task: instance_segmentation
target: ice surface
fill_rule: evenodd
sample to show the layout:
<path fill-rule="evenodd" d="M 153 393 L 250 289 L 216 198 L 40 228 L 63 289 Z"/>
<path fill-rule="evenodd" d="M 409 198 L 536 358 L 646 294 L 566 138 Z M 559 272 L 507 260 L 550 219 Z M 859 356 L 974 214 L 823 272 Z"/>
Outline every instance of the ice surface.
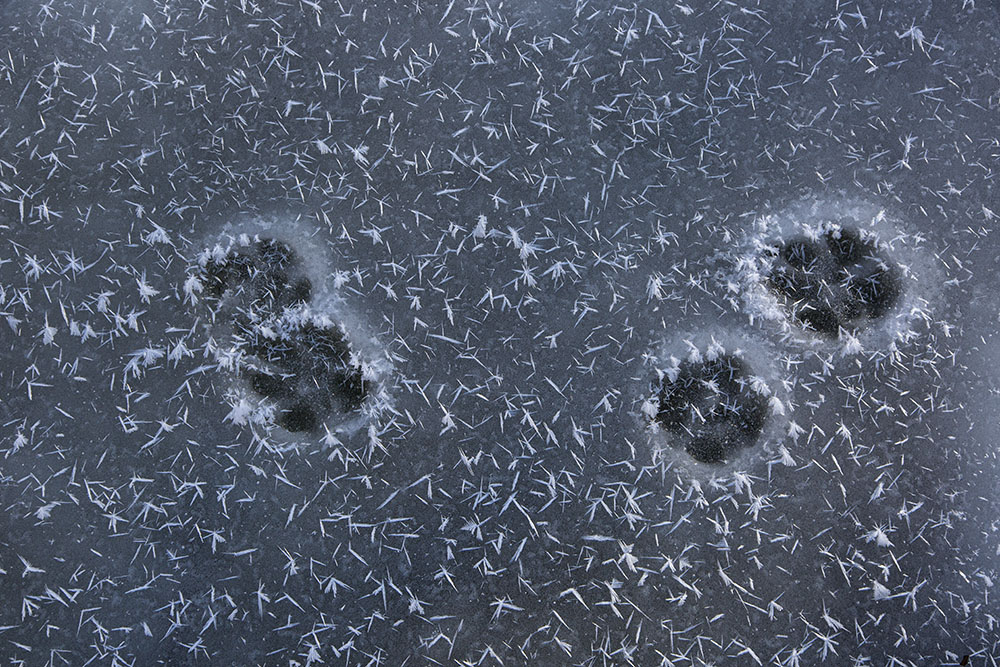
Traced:
<path fill-rule="evenodd" d="M 997 168 L 1000 91 L 997 4 L 988 2 L 405 2 L 86 2 L 0 3 L 0 660 L 21 665 L 939 665 L 996 665 L 1000 645 L 997 419 L 1000 391 Z M 695 405 L 737 429 L 699 449 Z M 741 423 L 736 415 L 767 397 L 766 419 Z M 717 379 L 719 359 L 739 370 L 743 384 Z M 719 403 L 712 385 L 740 399 Z"/>

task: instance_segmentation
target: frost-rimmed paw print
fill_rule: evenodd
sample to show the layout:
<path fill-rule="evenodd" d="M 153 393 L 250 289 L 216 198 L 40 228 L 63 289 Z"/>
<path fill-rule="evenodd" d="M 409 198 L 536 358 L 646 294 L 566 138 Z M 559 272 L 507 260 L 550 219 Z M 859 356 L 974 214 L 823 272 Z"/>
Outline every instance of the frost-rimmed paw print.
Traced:
<path fill-rule="evenodd" d="M 228 418 L 237 423 L 260 423 L 277 425 L 289 433 L 315 433 L 352 415 L 358 415 L 379 390 L 376 370 L 361 358 L 345 326 L 315 306 L 313 283 L 301 258 L 288 242 L 243 234 L 226 244 L 219 244 L 201 254 L 195 271 L 184 286 L 192 301 L 199 294 L 217 328 L 221 326 L 224 343 L 215 347 L 220 366 L 234 372 L 257 399 L 255 405 L 237 397 Z"/>
<path fill-rule="evenodd" d="M 735 241 L 734 247 L 718 251 L 716 258 L 720 268 L 714 275 L 721 290 L 728 294 L 731 306 L 748 317 L 751 325 L 776 326 L 783 341 L 810 347 L 832 347 L 845 356 L 864 352 L 881 356 L 898 354 L 902 346 L 919 339 L 943 299 L 944 279 L 936 253 L 928 247 L 928 239 L 885 210 L 861 200 L 829 197 L 799 201 L 781 210 L 760 215 Z"/>
<path fill-rule="evenodd" d="M 773 364 L 774 351 L 764 342 L 738 332 L 720 329 L 681 337 L 666 343 L 646 356 L 655 374 L 641 405 L 641 415 L 649 430 L 655 462 L 683 468 L 695 476 L 724 472 L 734 466 L 752 465 L 753 461 L 765 458 L 781 440 L 786 413 L 790 406 L 786 388 Z"/>
<path fill-rule="evenodd" d="M 768 397 L 761 382 L 753 378 L 749 365 L 736 353 L 723 352 L 706 358 L 695 355 L 666 370 L 657 390 L 655 421 L 678 440 L 689 455 L 700 463 L 724 463 L 738 450 L 756 445 L 762 433 L 769 414 Z"/>
<path fill-rule="evenodd" d="M 765 252 L 773 258 L 766 282 L 782 300 L 784 308 L 801 324 L 824 336 L 837 339 L 842 329 L 852 332 L 883 317 L 897 304 L 902 293 L 901 270 L 887 258 L 871 235 L 861 233 L 854 227 L 842 223 L 825 225 L 826 229 L 818 239 L 801 236 L 767 247 Z"/>
<path fill-rule="evenodd" d="M 277 409 L 275 422 L 289 432 L 311 432 L 318 428 L 326 416 L 336 411 L 344 413 L 357 411 L 371 394 L 376 382 L 353 353 L 343 328 L 327 317 L 311 315 L 300 310 L 293 310 L 278 317 L 252 322 L 240 318 L 235 325 L 236 349 L 244 353 L 242 374 L 257 395 L 274 403 Z"/>

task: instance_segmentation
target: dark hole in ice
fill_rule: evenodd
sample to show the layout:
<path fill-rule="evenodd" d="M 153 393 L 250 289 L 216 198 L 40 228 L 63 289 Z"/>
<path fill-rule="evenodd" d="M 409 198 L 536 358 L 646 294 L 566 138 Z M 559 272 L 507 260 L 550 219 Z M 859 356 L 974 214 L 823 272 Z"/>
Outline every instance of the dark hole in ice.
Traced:
<path fill-rule="evenodd" d="M 839 232 L 829 231 L 824 235 L 827 245 L 836 262 L 842 265 L 858 261 L 867 254 L 872 254 L 877 252 L 875 245 L 870 241 L 862 239 L 856 229 L 842 228 Z"/>
<path fill-rule="evenodd" d="M 857 270 L 848 274 L 846 285 L 849 292 L 861 305 L 869 318 L 875 319 L 884 316 L 897 302 L 902 293 L 902 283 L 896 270 L 882 262 L 875 262 L 857 265 Z"/>
<path fill-rule="evenodd" d="M 333 394 L 339 398 L 345 409 L 351 411 L 359 408 L 369 392 L 369 383 L 364 379 L 360 369 L 352 368 L 332 373 L 330 387 Z"/>
<path fill-rule="evenodd" d="M 290 293 L 294 302 L 299 303 L 304 303 L 310 301 L 312 290 L 312 282 L 307 278 L 303 277 L 295 281 L 290 288 Z"/>
<path fill-rule="evenodd" d="M 817 304 L 806 302 L 796 306 L 795 313 L 799 320 L 811 329 L 828 337 L 837 338 L 842 323 L 841 319 L 832 308 L 822 303 Z"/>
<path fill-rule="evenodd" d="M 235 283 L 247 283 L 252 280 L 254 273 L 254 266 L 251 259 L 242 255 L 230 255 L 224 260 L 220 261 L 212 259 L 205 268 L 205 288 L 208 295 L 216 298 L 221 297 L 226 290 L 232 288 Z"/>
<path fill-rule="evenodd" d="M 313 408 L 303 401 L 295 402 L 291 407 L 282 410 L 278 422 L 282 427 L 291 432 L 305 432 L 314 430 L 318 425 L 319 419 Z"/>
<path fill-rule="evenodd" d="M 805 327 L 829 338 L 838 338 L 841 328 L 849 331 L 860 330 L 867 323 L 885 316 L 897 303 L 902 293 L 902 283 L 898 267 L 889 261 L 874 241 L 865 238 L 854 228 L 845 227 L 828 231 L 818 241 L 798 236 L 768 249 L 768 253 L 775 261 L 767 280 L 768 285 L 783 300 L 786 310 Z"/>
<path fill-rule="evenodd" d="M 755 445 L 763 431 L 769 412 L 767 398 L 751 386 L 751 370 L 744 360 L 733 354 L 724 354 L 712 360 L 686 361 L 679 366 L 675 380 L 665 378 L 658 392 L 658 411 L 655 419 L 660 426 L 678 438 L 684 449 L 695 459 L 704 463 L 723 463 L 738 450 Z"/>
<path fill-rule="evenodd" d="M 300 339 L 303 344 L 313 349 L 321 361 L 327 366 L 334 365 L 340 366 L 348 363 L 350 355 L 350 348 L 343 330 L 336 326 L 319 327 L 308 321 L 300 330 Z"/>
<path fill-rule="evenodd" d="M 814 244 L 803 239 L 801 240 L 794 240 L 787 243 L 781 248 L 781 255 L 786 262 L 792 267 L 800 269 L 809 270 L 817 262 L 819 255 Z"/>
<path fill-rule="evenodd" d="M 287 245 L 279 241 L 272 239 L 262 239 L 257 243 L 256 250 L 258 256 L 266 266 L 275 270 L 279 270 L 285 268 L 297 259 L 293 250 Z"/>
<path fill-rule="evenodd" d="M 286 381 L 280 377 L 258 371 L 250 371 L 248 374 L 250 380 L 251 388 L 259 395 L 265 397 L 272 398 L 283 395 L 288 392 L 288 387 Z"/>
<path fill-rule="evenodd" d="M 725 444 L 721 439 L 711 436 L 696 436 L 684 449 L 695 459 L 704 463 L 725 463 L 727 453 Z"/>
<path fill-rule="evenodd" d="M 257 296 L 258 300 L 269 299 L 267 300 L 275 301 L 279 299 L 283 292 L 289 288 L 287 274 L 282 270 L 269 270 L 261 273 L 260 279 L 257 283 Z"/>

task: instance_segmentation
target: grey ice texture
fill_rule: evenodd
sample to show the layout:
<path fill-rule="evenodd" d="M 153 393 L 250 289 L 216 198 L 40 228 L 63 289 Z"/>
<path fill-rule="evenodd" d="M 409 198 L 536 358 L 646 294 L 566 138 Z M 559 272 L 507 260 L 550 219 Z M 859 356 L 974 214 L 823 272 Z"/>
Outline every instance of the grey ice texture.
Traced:
<path fill-rule="evenodd" d="M 637 665 L 997 665 L 1000 648 L 997 422 L 1000 384 L 997 169 L 1000 164 L 1000 19 L 996 2 L 491 2 L 487 1 L 6 1 L 0 5 L 0 657 L 4 665 Z M 242 236 L 287 239 L 309 272 L 315 295 L 297 316 L 338 322 L 379 391 L 357 413 L 330 416 L 324 427 L 291 434 L 274 425 L 274 405 L 247 388 L 230 328 L 215 321 L 195 282 L 201 253 Z M 796 233 L 842 217 L 877 236 L 904 275 L 904 295 L 889 319 L 830 340 L 802 329 L 763 286 L 761 248 L 790 229 Z M 714 345 L 738 350 L 776 401 L 761 442 L 723 465 L 692 463 L 651 420 L 657 378 L 676 356 Z"/>

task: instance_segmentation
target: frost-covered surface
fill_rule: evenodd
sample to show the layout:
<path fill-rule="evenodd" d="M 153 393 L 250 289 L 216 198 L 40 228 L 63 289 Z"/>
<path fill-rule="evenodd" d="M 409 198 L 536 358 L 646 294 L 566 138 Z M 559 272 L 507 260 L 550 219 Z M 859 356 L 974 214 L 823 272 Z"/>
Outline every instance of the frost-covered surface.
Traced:
<path fill-rule="evenodd" d="M 992 3 L 787 3 L 267 2 L 10 2 L 0 3 L 0 350 L 0 655 L 7 664 L 534 665 L 872 664 L 996 664 L 1000 646 L 997 420 L 1000 404 L 997 277 L 998 9 Z M 190 280 L 203 252 L 242 233 L 290 241 L 314 287 L 303 319 L 340 325 L 381 390 L 375 408 L 342 428 L 291 433 L 251 417 L 253 397 Z M 847 340 L 824 341 L 757 312 L 745 268 L 755 241 L 784 224 L 804 225 L 791 211 L 858 213 L 907 271 L 900 319 Z M 782 398 L 780 431 L 752 457 L 707 472 L 667 460 L 643 409 L 662 353 L 705 331 L 765 358 L 746 360 Z"/>

